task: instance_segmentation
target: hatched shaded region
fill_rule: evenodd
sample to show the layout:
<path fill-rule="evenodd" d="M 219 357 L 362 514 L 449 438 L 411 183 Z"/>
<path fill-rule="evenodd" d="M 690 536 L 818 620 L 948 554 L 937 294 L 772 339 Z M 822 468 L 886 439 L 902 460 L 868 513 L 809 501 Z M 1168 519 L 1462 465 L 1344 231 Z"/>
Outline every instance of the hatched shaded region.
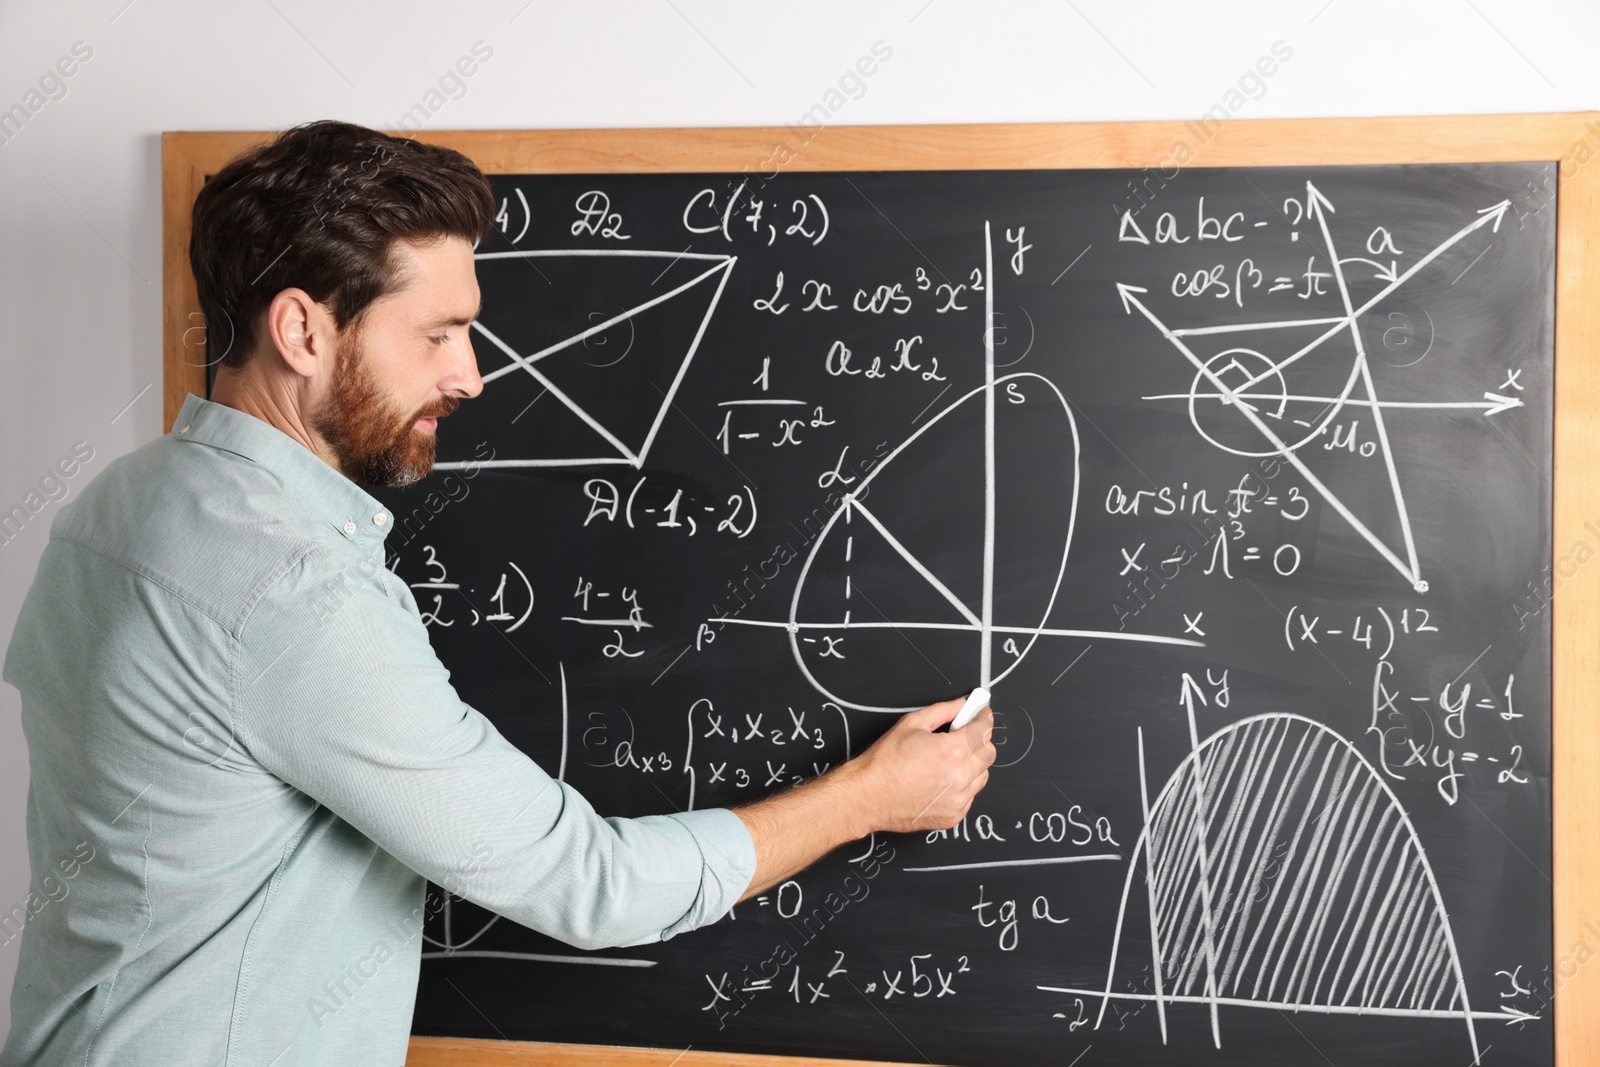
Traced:
<path fill-rule="evenodd" d="M 1212 736 L 1180 767 L 1157 800 L 1143 840 L 1163 985 L 1175 996 L 1238 998 L 1282 1003 L 1455 1012 L 1468 1010 L 1449 925 L 1425 857 L 1406 815 L 1375 769 L 1344 738 L 1310 719 L 1271 714 L 1245 721 Z"/>
<path fill-rule="evenodd" d="M 1221 1048 L 1220 1007 L 1271 1008 L 1284 1011 L 1460 1020 L 1465 1026 L 1473 1064 L 1481 1061 L 1475 1020 L 1524 1021 L 1538 1017 L 1515 1009 L 1472 1010 L 1454 937 L 1436 880 L 1410 818 L 1377 769 L 1338 733 L 1304 716 L 1277 712 L 1244 719 L 1200 740 L 1150 801 L 1140 733 L 1140 787 L 1145 823 L 1132 853 L 1102 990 L 1039 984 L 1039 990 L 1100 999 L 1098 1029 L 1112 1000 L 1155 1002 L 1164 1044 L 1168 1038 L 1168 1005 L 1208 1005 L 1213 1042 Z M 1141 956 L 1118 962 L 1123 940 L 1142 941 L 1148 936 L 1149 968 Z M 1151 977 L 1145 992 L 1135 992 L 1134 973 Z"/>

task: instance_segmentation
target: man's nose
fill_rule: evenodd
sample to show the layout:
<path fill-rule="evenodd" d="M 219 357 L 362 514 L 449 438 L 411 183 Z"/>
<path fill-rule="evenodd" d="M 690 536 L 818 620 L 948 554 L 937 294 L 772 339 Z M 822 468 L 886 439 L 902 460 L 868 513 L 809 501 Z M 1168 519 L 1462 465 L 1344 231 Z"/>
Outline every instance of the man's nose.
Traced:
<path fill-rule="evenodd" d="M 459 345 L 453 346 L 454 362 L 447 374 L 447 380 L 441 384 L 442 391 L 469 399 L 480 395 L 483 389 L 483 381 L 478 370 L 475 352 L 471 339 L 469 327 Z"/>

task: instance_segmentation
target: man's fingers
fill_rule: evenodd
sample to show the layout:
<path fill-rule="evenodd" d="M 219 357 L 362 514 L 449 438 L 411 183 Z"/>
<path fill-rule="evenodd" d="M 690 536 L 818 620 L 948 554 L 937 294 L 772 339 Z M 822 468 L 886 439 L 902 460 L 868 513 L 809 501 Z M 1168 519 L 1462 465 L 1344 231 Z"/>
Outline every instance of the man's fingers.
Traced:
<path fill-rule="evenodd" d="M 994 714 L 992 708 L 986 705 L 970 722 L 951 733 L 972 739 L 971 743 L 975 746 L 986 742 L 994 727 Z"/>
<path fill-rule="evenodd" d="M 962 791 L 962 797 L 959 811 L 954 816 L 951 823 L 957 823 L 969 813 L 976 796 L 986 786 L 989 776 L 988 770 L 984 769 L 976 776 L 970 780 Z"/>
<path fill-rule="evenodd" d="M 992 709 L 986 706 L 971 722 L 953 733 L 967 741 L 970 752 L 987 766 L 995 761 L 997 755 L 992 739 L 994 716 Z"/>
<path fill-rule="evenodd" d="M 947 828 L 958 823 L 970 807 L 974 796 L 988 783 L 988 769 L 998 757 L 992 738 L 996 718 L 991 708 L 986 707 L 967 726 L 946 735 L 932 733 L 953 721 L 965 703 L 965 697 L 936 703 L 902 716 L 896 728 L 875 744 L 883 758 L 893 761 L 905 760 L 906 775 L 901 779 L 902 787 L 913 786 L 913 796 L 904 797 L 915 811 L 892 821 L 895 826 L 910 829 Z"/>
<path fill-rule="evenodd" d="M 914 815 L 910 821 L 912 825 L 917 825 L 925 814 L 948 792 L 948 786 L 942 788 Z"/>
<path fill-rule="evenodd" d="M 908 713 L 903 717 L 902 722 L 931 731 L 936 729 L 953 721 L 964 703 L 964 698 L 956 698 L 951 700 L 936 703 L 919 710 Z"/>

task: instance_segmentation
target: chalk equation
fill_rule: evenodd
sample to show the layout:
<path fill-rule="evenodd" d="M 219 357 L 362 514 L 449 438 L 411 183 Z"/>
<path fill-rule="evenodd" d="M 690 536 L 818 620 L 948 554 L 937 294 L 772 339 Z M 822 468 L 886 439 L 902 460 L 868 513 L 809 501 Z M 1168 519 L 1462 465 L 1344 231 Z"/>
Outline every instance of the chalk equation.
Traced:
<path fill-rule="evenodd" d="M 535 986 L 556 1014 L 498 1036 L 711 1048 L 970 1063 L 1136 1063 L 1180 1053 L 1201 1064 L 1350 1057 L 1438 1065 L 1551 1063 L 1549 630 L 1522 602 L 1550 561 L 1554 218 L 1523 200 L 1537 165 L 1186 171 L 1169 183 L 1121 172 L 524 175 L 495 179 L 496 225 L 476 250 L 484 310 L 473 326 L 485 388 L 441 433 L 439 473 L 459 479 L 446 502 L 418 512 L 391 559 L 461 692 L 532 757 L 608 815 L 668 814 L 742 805 L 828 773 L 868 748 L 897 714 L 983 687 L 992 691 L 999 761 L 968 816 L 949 830 L 857 841 L 696 933 L 610 952 L 575 952 L 434 887 L 417 1024 L 456 1034 L 483 1028 L 452 997 L 508 1006 Z"/>

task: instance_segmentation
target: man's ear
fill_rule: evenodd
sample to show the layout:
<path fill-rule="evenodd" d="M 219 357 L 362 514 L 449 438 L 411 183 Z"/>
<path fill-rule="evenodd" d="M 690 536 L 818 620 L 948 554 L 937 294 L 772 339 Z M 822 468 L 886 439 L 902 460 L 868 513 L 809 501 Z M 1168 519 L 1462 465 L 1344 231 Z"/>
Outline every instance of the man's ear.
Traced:
<path fill-rule="evenodd" d="M 337 331 L 334 319 L 328 309 L 314 300 L 303 289 L 289 288 L 281 291 L 273 298 L 265 313 L 265 329 L 268 340 L 290 370 L 303 377 L 309 378 L 332 372 L 336 346 Z"/>

